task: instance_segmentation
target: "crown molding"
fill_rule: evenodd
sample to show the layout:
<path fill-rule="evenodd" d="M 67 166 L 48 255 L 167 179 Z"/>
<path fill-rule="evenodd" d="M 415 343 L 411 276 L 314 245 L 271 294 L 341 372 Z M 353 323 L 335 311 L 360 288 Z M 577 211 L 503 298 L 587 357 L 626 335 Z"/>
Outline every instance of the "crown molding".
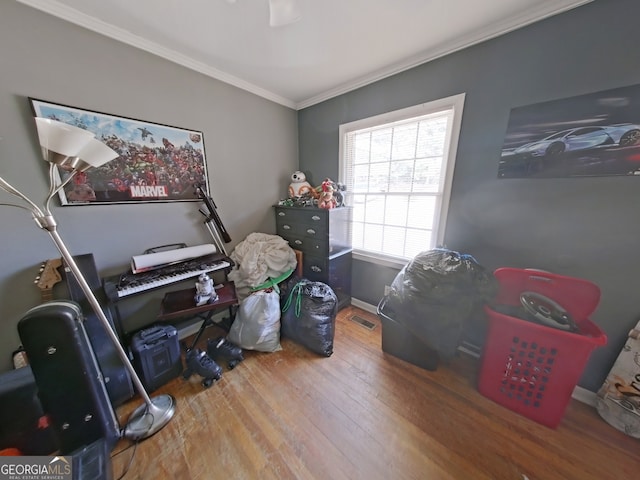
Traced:
<path fill-rule="evenodd" d="M 502 35 L 547 18 L 594 1 L 592 0 L 559 0 L 542 2 L 538 8 L 529 11 L 524 14 L 516 15 L 492 27 L 474 32 L 455 41 L 424 52 L 405 61 L 369 74 L 299 102 L 286 98 L 175 51 L 84 14 L 55 0 L 15 0 L 18 2 L 108 37 L 140 49 L 205 75 L 236 87 L 289 108 L 300 110 L 381 80 L 471 46 Z"/>
<path fill-rule="evenodd" d="M 564 12 L 594 1 L 595 0 L 558 0 L 543 2 L 538 8 L 519 15 L 514 16 L 489 28 L 483 29 L 462 37 L 453 42 L 444 44 L 436 48 L 424 52 L 405 61 L 384 69 L 379 70 L 353 81 L 346 83 L 296 104 L 295 109 L 300 110 L 354 90 L 445 56 L 510 32 L 544 19 Z"/>
<path fill-rule="evenodd" d="M 87 15 L 54 0 L 15 0 L 18 2 L 87 29 L 150 53 L 197 72 L 244 90 L 289 108 L 295 109 L 295 102 L 222 71 L 182 54 L 107 23 Z"/>

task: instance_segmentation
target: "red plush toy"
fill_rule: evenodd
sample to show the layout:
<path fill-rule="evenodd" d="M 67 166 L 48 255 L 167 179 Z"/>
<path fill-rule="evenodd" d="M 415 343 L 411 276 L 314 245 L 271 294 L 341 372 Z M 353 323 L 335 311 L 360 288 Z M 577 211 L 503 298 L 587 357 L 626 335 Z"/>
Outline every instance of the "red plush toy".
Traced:
<path fill-rule="evenodd" d="M 321 186 L 322 190 L 320 194 L 318 201 L 318 208 L 331 209 L 336 207 L 337 203 L 334 196 L 333 182 L 328 178 L 324 180 Z"/>

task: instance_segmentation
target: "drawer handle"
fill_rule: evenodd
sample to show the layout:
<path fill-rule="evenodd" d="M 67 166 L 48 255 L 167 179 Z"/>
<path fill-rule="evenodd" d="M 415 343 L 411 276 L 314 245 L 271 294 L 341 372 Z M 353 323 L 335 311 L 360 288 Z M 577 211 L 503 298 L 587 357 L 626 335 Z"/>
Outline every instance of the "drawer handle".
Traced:
<path fill-rule="evenodd" d="M 306 232 L 311 235 L 315 235 L 316 233 L 316 231 L 312 229 L 307 229 Z"/>
<path fill-rule="evenodd" d="M 313 265 L 309 268 L 313 271 L 317 273 L 321 272 L 322 270 L 321 268 L 315 265 Z"/>
<path fill-rule="evenodd" d="M 321 217 L 316 215 L 313 215 L 311 218 L 312 220 L 317 221 L 321 220 Z"/>
<path fill-rule="evenodd" d="M 300 240 L 297 239 L 293 242 L 297 245 L 302 245 L 303 242 Z"/>
<path fill-rule="evenodd" d="M 278 212 L 278 214 L 281 218 L 282 217 L 286 216 L 286 213 L 284 212 Z"/>

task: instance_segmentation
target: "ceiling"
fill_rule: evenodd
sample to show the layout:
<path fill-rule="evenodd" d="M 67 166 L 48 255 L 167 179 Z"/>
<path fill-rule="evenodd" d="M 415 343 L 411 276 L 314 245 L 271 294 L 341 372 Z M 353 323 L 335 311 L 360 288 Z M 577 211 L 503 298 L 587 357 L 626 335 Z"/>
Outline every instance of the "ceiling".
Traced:
<path fill-rule="evenodd" d="M 592 1 L 588 0 L 298 0 L 303 17 L 295 23 L 275 28 L 269 26 L 269 0 L 82 0 L 16 0 L 22 3 L 89 29 L 165 58 L 176 63 L 294 109 L 303 108 L 436 58 Z"/>

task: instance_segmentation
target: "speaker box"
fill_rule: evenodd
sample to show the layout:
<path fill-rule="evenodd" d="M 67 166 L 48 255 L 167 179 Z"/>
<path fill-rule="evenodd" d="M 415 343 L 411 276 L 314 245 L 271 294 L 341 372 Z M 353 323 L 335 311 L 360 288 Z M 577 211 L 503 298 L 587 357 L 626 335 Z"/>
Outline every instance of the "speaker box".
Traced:
<path fill-rule="evenodd" d="M 168 325 L 155 325 L 137 332 L 133 337 L 130 346 L 133 357 L 133 365 L 146 389 L 151 393 L 174 378 L 180 375 L 183 369 L 177 332 L 175 327 Z"/>
<path fill-rule="evenodd" d="M 120 437 L 120 428 L 106 389 L 102 374 L 82 322 L 83 318 L 79 304 L 69 301 L 51 301 L 29 310 L 18 322 L 19 336 L 28 356 L 44 411 L 48 414 L 59 441 L 61 454 L 66 454 L 104 438 L 112 448 Z"/>

